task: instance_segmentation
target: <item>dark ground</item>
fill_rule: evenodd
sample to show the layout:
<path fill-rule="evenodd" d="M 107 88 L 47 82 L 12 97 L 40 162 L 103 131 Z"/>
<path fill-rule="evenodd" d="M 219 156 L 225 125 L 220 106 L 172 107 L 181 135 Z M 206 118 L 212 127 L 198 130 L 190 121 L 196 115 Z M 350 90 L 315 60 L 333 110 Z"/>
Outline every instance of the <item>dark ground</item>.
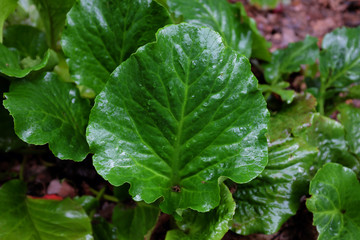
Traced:
<path fill-rule="evenodd" d="M 260 9 L 249 5 L 246 0 L 240 0 L 244 4 L 249 15 L 255 19 L 261 32 L 268 41 L 272 42 L 272 51 L 285 47 L 291 42 L 303 40 L 307 34 L 318 37 L 320 42 L 325 34 L 340 26 L 354 27 L 360 25 L 360 0 L 293 0 L 291 4 L 287 5 L 280 4 L 275 10 Z M 73 197 L 77 195 L 92 194 L 106 185 L 107 193 L 112 195 L 113 187 L 102 179 L 95 171 L 90 158 L 80 163 L 69 161 L 62 161 L 56 158 L 48 151 L 47 146 L 32 147 L 21 154 L 10 153 L 4 154 L 0 152 L 0 159 L 7 159 L 11 161 L 0 161 L 0 185 L 10 179 L 18 176 L 21 171 L 25 179 L 28 183 L 29 189 L 27 194 L 40 197 L 48 194 L 56 194 L 62 197 Z M 222 239 L 227 240 L 317 240 L 317 231 L 312 225 L 312 214 L 305 209 L 305 195 L 301 200 L 301 207 L 296 215 L 283 225 L 280 231 L 272 235 L 255 234 L 248 236 L 240 236 L 230 232 Z M 170 216 L 162 214 L 152 237 L 153 240 L 164 239 L 167 230 L 170 226 Z M 111 218 L 112 209 L 116 204 L 112 202 L 104 200 L 97 214 L 109 219 Z M 24 160 L 26 163 L 22 171 L 21 167 Z"/>

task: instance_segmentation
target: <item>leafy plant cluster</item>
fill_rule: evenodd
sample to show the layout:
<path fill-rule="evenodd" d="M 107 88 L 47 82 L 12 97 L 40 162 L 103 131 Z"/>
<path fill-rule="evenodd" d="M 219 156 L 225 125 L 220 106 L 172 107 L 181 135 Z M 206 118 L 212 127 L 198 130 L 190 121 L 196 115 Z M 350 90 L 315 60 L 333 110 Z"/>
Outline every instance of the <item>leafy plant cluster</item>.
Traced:
<path fill-rule="evenodd" d="M 118 0 L 67 0 L 63 1 L 43 0 L 22 1 L 4 0 L 0 5 L 0 87 L 4 98 L 0 113 L 1 125 L 0 148 L 4 151 L 15 151 L 29 144 L 47 145 L 57 158 L 79 161 L 91 156 L 97 172 L 114 186 L 130 183 L 129 193 L 138 204 L 130 209 L 119 204 L 114 210 L 111 223 L 100 217 L 93 218 L 102 196 L 101 191 L 96 197 L 86 196 L 62 200 L 39 199 L 26 195 L 26 183 L 21 180 L 6 181 L 0 189 L 0 239 L 142 239 L 150 236 L 161 211 L 172 216 L 173 224 L 165 239 L 221 239 L 229 229 L 243 235 L 258 233 L 273 234 L 298 210 L 301 196 L 307 195 L 306 206 L 314 215 L 314 224 L 319 232 L 319 239 L 354 239 L 360 235 L 359 200 L 360 109 L 351 104 L 360 96 L 360 28 L 339 28 L 325 36 L 320 51 L 316 38 L 310 37 L 270 54 L 268 43 L 257 30 L 254 20 L 248 17 L 241 3 L 231 4 L 224 0 Z M 290 85 L 294 76 L 302 76 L 307 86 L 304 93 L 296 93 Z M 262 70 L 259 81 L 254 76 L 248 59 L 252 59 L 252 67 Z"/>

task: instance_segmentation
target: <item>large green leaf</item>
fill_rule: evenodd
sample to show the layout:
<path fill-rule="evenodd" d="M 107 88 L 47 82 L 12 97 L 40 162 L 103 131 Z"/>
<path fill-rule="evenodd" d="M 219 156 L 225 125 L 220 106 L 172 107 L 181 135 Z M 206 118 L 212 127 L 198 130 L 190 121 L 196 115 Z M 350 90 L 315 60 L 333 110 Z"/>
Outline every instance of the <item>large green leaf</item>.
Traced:
<path fill-rule="evenodd" d="M 266 81 L 272 85 L 277 83 L 282 80 L 283 74 L 287 74 L 300 71 L 300 66 L 303 64 L 313 64 L 319 56 L 319 50 L 317 44 L 317 38 L 308 36 L 302 41 L 294 43 L 290 43 L 287 48 L 278 50 L 274 52 L 272 56 L 272 60 L 270 64 L 265 65 L 264 70 L 265 77 Z"/>
<path fill-rule="evenodd" d="M 354 240 L 359 238 L 360 234 L 360 186 L 355 173 L 349 169 L 338 164 L 329 163 L 319 170 L 310 184 L 310 193 L 312 196 L 306 203 L 307 208 L 314 214 L 314 218 L 313 222 L 316 226 L 319 233 L 319 240 L 326 240 L 330 239 L 335 240 Z"/>
<path fill-rule="evenodd" d="M 18 0 L 4 0 L 0 1 L 0 43 L 2 43 L 3 39 L 3 29 L 4 23 L 7 17 L 16 9 Z"/>
<path fill-rule="evenodd" d="M 26 184 L 18 180 L 14 180 L 4 184 L 0 190 L 0 239 L 5 240 L 13 240 L 17 239 L 26 240 L 61 240 L 65 239 L 69 240 L 92 239 L 90 221 L 82 207 L 70 199 L 66 199 L 61 201 L 40 199 L 33 199 L 26 196 Z"/>
<path fill-rule="evenodd" d="M 339 107 L 340 114 L 339 119 L 345 128 L 345 137 L 348 142 L 349 148 L 350 146 L 350 151 L 354 153 L 360 158 L 360 109 L 344 104 Z"/>
<path fill-rule="evenodd" d="M 248 59 L 223 45 L 221 36 L 210 29 L 197 27 L 186 24 L 168 26 L 157 33 L 157 43 L 145 45 L 114 71 L 104 90 L 96 99 L 87 131 L 87 139 L 94 154 L 94 166 L 100 174 L 114 185 L 120 185 L 126 182 L 131 183 L 130 194 L 137 200 L 154 201 L 163 195 L 164 199 L 160 206 L 165 213 L 172 213 L 178 208 L 190 208 L 200 211 L 207 211 L 217 206 L 220 202 L 218 180 L 220 176 L 227 177 L 238 183 L 248 182 L 261 173 L 267 162 L 267 142 L 264 135 L 267 129 L 268 113 L 265 102 L 257 86 L 257 81 L 251 72 Z"/>
<path fill-rule="evenodd" d="M 10 48 L 14 48 L 18 50 L 21 58 L 31 57 L 33 59 L 39 58 L 44 55 L 48 48 L 46 41 L 46 37 L 44 32 L 42 32 L 38 29 L 30 26 L 22 25 L 15 25 L 9 27 L 5 29 L 4 34 L 4 39 L 3 43 L 6 47 Z"/>
<path fill-rule="evenodd" d="M 34 71 L 39 70 L 45 67 L 49 59 L 50 55 L 50 51 L 45 52 L 42 58 L 31 59 L 31 57 L 21 59 L 20 55 L 21 55 L 19 51 L 15 49 L 9 49 L 0 43 L 0 73 L 4 74 L 11 77 L 22 78 L 29 74 L 30 72 Z"/>
<path fill-rule="evenodd" d="M 67 19 L 67 25 L 62 37 L 62 46 L 65 53 L 69 58 L 69 65 L 71 74 L 77 84 L 86 86 L 93 89 L 97 94 L 102 90 L 110 74 L 119 64 L 125 60 L 141 46 L 147 43 L 155 40 L 155 34 L 158 29 L 163 26 L 169 21 L 169 17 L 165 9 L 152 0 L 124 0 L 120 1 L 96 0 L 92 1 L 84 0 L 77 1 L 69 13 Z"/>
<path fill-rule="evenodd" d="M 59 40 L 59 36 L 64 27 L 65 23 L 66 15 L 73 5 L 76 0 L 60 0 L 62 1 L 54 0 L 33 0 L 39 12 L 44 27 L 47 34 L 46 35 L 48 44 L 52 49 L 57 50 L 57 41 Z"/>
<path fill-rule="evenodd" d="M 242 24 L 241 21 L 240 10 L 236 7 L 232 5 L 226 0 L 194 0 L 190 1 L 176 0 L 167 0 L 167 5 L 176 18 L 182 17 L 184 21 L 196 25 L 209 27 L 218 32 L 223 38 L 225 45 L 229 46 L 243 54 L 248 58 L 251 56 L 252 36 L 252 32 L 247 24 Z"/>
<path fill-rule="evenodd" d="M 345 87 L 352 83 L 360 81 L 360 27 L 355 28 L 340 28 L 326 35 L 322 42 L 322 50 L 320 57 L 320 69 L 322 82 L 325 86 L 325 88 L 332 87 Z"/>
<path fill-rule="evenodd" d="M 306 195 L 308 191 L 308 183 L 310 179 L 310 170 L 317 153 L 317 147 L 308 145 L 302 138 L 287 139 L 270 145 L 269 152 L 269 162 L 264 171 L 257 178 L 246 184 L 239 184 L 236 191 L 233 195 L 237 205 L 235 215 L 232 224 L 232 230 L 239 234 L 246 235 L 254 233 L 260 233 L 271 234 L 276 232 L 280 229 L 281 225 L 297 212 L 300 202 L 301 196 Z"/>
<path fill-rule="evenodd" d="M 70 83 L 66 83 L 59 81 L 56 74 L 52 73 L 48 73 L 33 81 L 24 80 L 14 81 L 10 87 L 10 92 L 5 94 L 4 106 L 8 109 L 15 121 L 15 132 L 21 139 L 28 143 L 40 145 L 48 143 L 50 148 L 55 155 L 62 159 L 71 159 L 76 161 L 80 161 L 84 159 L 89 151 L 85 136 L 85 129 L 87 125 L 90 108 L 89 101 L 80 98 L 77 89 Z"/>
<path fill-rule="evenodd" d="M 329 118 L 322 116 L 319 114 L 314 114 L 311 122 L 311 126 L 307 128 L 302 132 L 298 134 L 306 139 L 309 144 L 313 146 L 318 146 L 319 152 L 317 158 L 314 165 L 314 170 L 316 170 L 323 166 L 325 163 L 332 162 L 340 163 L 343 165 L 353 169 L 354 171 L 359 172 L 360 170 L 360 165 L 358 160 L 349 151 L 347 143 L 345 139 L 345 133 L 344 126 L 338 122 Z"/>
<path fill-rule="evenodd" d="M 128 207 L 126 206 L 122 207 L 118 206 L 114 208 L 113 214 L 112 221 L 114 225 L 117 229 L 118 235 L 118 240 L 126 240 L 130 239 L 135 240 L 144 240 L 144 236 L 154 227 L 157 221 L 160 212 L 158 207 L 153 206 L 139 202 L 136 206 L 132 207 Z"/>
<path fill-rule="evenodd" d="M 235 210 L 235 203 L 229 190 L 224 184 L 221 184 L 220 189 L 221 198 L 219 206 L 209 212 L 205 213 L 200 213 L 189 209 L 185 210 L 182 214 L 182 219 L 176 222 L 176 223 L 179 228 L 180 229 L 168 231 L 166 236 L 166 240 L 194 240 L 192 239 L 201 240 L 220 240 L 226 233 L 229 229 L 229 222 L 232 218 L 234 214 Z"/>

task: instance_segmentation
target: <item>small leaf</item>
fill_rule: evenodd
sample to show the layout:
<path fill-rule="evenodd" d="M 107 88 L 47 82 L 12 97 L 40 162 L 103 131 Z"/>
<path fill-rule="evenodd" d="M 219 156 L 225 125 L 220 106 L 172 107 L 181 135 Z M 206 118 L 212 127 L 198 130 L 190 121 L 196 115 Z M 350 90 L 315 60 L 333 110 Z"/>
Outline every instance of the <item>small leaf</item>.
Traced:
<path fill-rule="evenodd" d="M 325 36 L 322 42 L 322 50 L 320 57 L 320 66 L 321 78 L 325 88 L 334 87 L 346 87 L 352 83 L 360 81 L 360 27 L 355 28 L 340 28 L 326 35 Z"/>
<path fill-rule="evenodd" d="M 165 213 L 172 213 L 177 209 L 191 208 L 198 211 L 208 211 L 219 204 L 219 177 L 227 177 L 239 183 L 248 182 L 261 173 L 267 162 L 267 141 L 264 135 L 267 129 L 268 113 L 262 94 L 257 88 L 257 81 L 251 72 L 250 65 L 246 58 L 222 44 L 221 36 L 207 28 L 201 28 L 186 24 L 168 26 L 157 33 L 157 43 L 148 44 L 141 48 L 115 70 L 104 90 L 96 99 L 87 131 L 87 138 L 94 156 L 94 166 L 102 176 L 114 185 L 121 185 L 126 182 L 131 183 L 130 194 L 138 201 L 153 202 L 163 195 L 164 199 L 160 206 Z"/>
<path fill-rule="evenodd" d="M 65 239 L 69 240 L 92 239 L 90 220 L 83 209 L 76 203 L 70 199 L 66 199 L 61 201 L 55 200 L 35 199 L 26 197 L 26 184 L 18 180 L 14 180 L 4 184 L 0 189 L 0 239 L 5 240 L 24 239 L 22 240 L 33 239 L 46 240 L 50 239 L 55 240 L 61 240 Z"/>
<path fill-rule="evenodd" d="M 160 212 L 158 207 L 155 207 L 147 204 L 141 203 L 137 203 L 137 206 L 133 207 L 115 207 L 113 213 L 112 221 L 114 225 L 117 229 L 118 235 L 118 240 L 126 240 L 130 239 L 135 240 L 144 240 L 144 236 L 154 227 L 157 221 Z"/>
<path fill-rule="evenodd" d="M 44 55 L 48 48 L 46 41 L 46 37 L 44 32 L 42 32 L 36 28 L 30 26 L 22 25 L 11 26 L 6 28 L 4 32 L 4 39 L 3 43 L 6 47 L 10 48 L 14 48 L 18 50 L 21 58 L 30 57 L 33 59 L 35 59 Z"/>
<path fill-rule="evenodd" d="M 287 90 L 282 86 L 275 85 L 259 84 L 259 86 L 260 90 L 264 93 L 269 92 L 271 93 L 272 92 L 280 96 L 282 100 L 289 104 L 292 102 L 295 96 L 295 91 L 293 90 Z M 285 83 L 287 83 L 287 85 L 290 85 L 286 82 L 282 82 Z"/>
<path fill-rule="evenodd" d="M 239 9 L 233 6 L 225 0 L 194 0 L 190 1 L 176 0 L 167 0 L 167 4 L 170 10 L 175 16 L 175 18 L 179 18 L 182 16 L 184 22 L 186 22 L 200 26 L 206 26 L 218 32 L 222 37 L 225 45 L 229 46 L 243 54 L 248 58 L 251 56 L 252 36 L 252 32 L 247 24 L 241 24 L 241 18 Z"/>
<path fill-rule="evenodd" d="M 224 184 L 220 184 L 220 190 L 221 198 L 219 206 L 209 212 L 205 213 L 200 213 L 189 209 L 185 210 L 182 214 L 182 220 L 177 221 L 176 223 L 179 228 L 180 229 L 167 231 L 166 240 L 186 240 L 186 239 L 190 240 L 194 239 L 199 240 L 220 240 L 226 233 L 229 229 L 229 222 L 232 218 L 234 214 L 235 208 L 235 203 L 229 190 Z"/>
<path fill-rule="evenodd" d="M 73 5 L 76 0 L 60 0 L 62 1 L 54 0 L 33 0 L 38 10 L 43 24 L 45 29 L 48 44 L 52 49 L 57 50 L 57 41 L 59 40 L 59 36 L 64 27 L 65 23 L 66 15 Z"/>
<path fill-rule="evenodd" d="M 300 71 L 300 66 L 303 64 L 313 64 L 319 57 L 319 50 L 317 44 L 317 38 L 308 36 L 304 40 L 294 43 L 290 43 L 287 48 L 278 50 L 273 53 L 271 63 L 264 66 L 264 72 L 266 81 L 270 84 L 273 85 L 278 82 L 283 80 L 281 75 Z"/>
<path fill-rule="evenodd" d="M 360 109 L 344 104 L 338 107 L 338 108 L 340 112 L 340 116 L 338 117 L 340 121 L 343 125 L 345 129 L 345 137 L 349 145 L 350 149 L 350 151 L 356 154 L 359 158 L 360 160 L 360 140 L 359 142 L 360 136 Z"/>
<path fill-rule="evenodd" d="M 284 105 L 280 112 L 273 117 L 271 117 L 271 123 L 269 126 L 269 133 L 270 141 L 273 142 L 279 139 L 284 139 L 290 137 L 293 132 L 299 131 L 298 129 L 306 128 L 310 126 L 313 113 L 315 113 L 316 99 L 310 94 L 304 94 L 296 97 L 294 101 L 291 105 Z"/>
<path fill-rule="evenodd" d="M 80 197 L 76 196 L 73 200 L 75 201 L 81 205 L 88 215 L 95 209 L 99 206 L 99 200 L 92 196 L 86 195 Z M 91 215 L 90 217 L 92 217 Z"/>
<path fill-rule="evenodd" d="M 67 16 L 67 27 L 64 31 L 61 44 L 65 53 L 69 58 L 68 62 L 70 68 L 70 72 L 76 83 L 93 89 L 98 94 L 103 88 L 112 71 L 121 63 L 125 60 L 141 46 L 147 43 L 155 40 L 155 34 L 158 29 L 163 26 L 169 21 L 169 17 L 165 9 L 155 2 L 148 0 L 125 0 L 119 1 L 97 0 L 91 1 L 85 0 L 81 0 L 76 2 L 74 6 Z"/>
<path fill-rule="evenodd" d="M 104 218 L 100 217 L 96 217 L 98 218 L 94 218 L 92 222 L 92 228 L 93 232 L 94 240 L 119 240 L 117 236 L 118 235 L 117 228 L 112 224 L 107 222 Z"/>
<path fill-rule="evenodd" d="M 16 9 L 18 0 L 4 0 L 0 1 L 0 43 L 4 42 L 3 41 L 3 29 L 4 23 L 8 16 Z"/>
<path fill-rule="evenodd" d="M 42 145 L 48 143 L 54 155 L 62 159 L 71 159 L 76 161 L 80 161 L 84 159 L 89 151 L 85 136 L 85 129 L 87 125 L 90 108 L 89 101 L 80 98 L 77 89 L 70 83 L 66 83 L 59 81 L 56 74 L 52 73 L 47 73 L 42 75 L 34 81 L 22 80 L 12 82 L 10 88 L 10 92 L 5 94 L 4 106 L 8 109 L 14 119 L 15 125 L 15 133 L 23 140 L 31 144 Z"/>
<path fill-rule="evenodd" d="M 331 162 L 339 163 L 347 167 L 352 168 L 356 172 L 360 172 L 360 164 L 356 157 L 351 154 L 348 150 L 347 142 L 345 139 L 345 133 L 344 126 L 338 122 L 329 118 L 322 116 L 319 114 L 314 114 L 310 127 L 306 128 L 303 132 L 299 133 L 299 136 L 302 136 L 310 145 L 318 147 L 319 151 L 317 158 L 314 165 L 314 170 L 317 170 L 321 167 L 326 163 Z"/>
<path fill-rule="evenodd" d="M 19 50 L 18 52 L 16 49 L 11 49 L 11 50 L 4 46 L 5 45 L 0 44 L 0 72 L 10 77 L 22 78 L 29 74 L 30 72 L 34 71 L 39 70 L 45 67 L 50 57 L 50 51 L 47 51 L 42 57 L 42 59 L 39 57 L 35 59 L 28 58 L 22 59 L 26 61 L 21 61 Z M 34 61 L 28 61 L 32 59 Z"/>
<path fill-rule="evenodd" d="M 246 184 L 239 184 L 236 191 L 233 196 L 237 205 L 234 218 L 232 222 L 232 230 L 239 234 L 246 235 L 256 233 L 272 234 L 278 231 L 284 222 L 288 220 L 291 216 L 295 215 L 299 207 L 301 196 L 306 195 L 308 191 L 308 183 L 310 179 L 310 169 L 317 154 L 317 148 L 309 145 L 301 138 L 288 139 L 271 144 L 269 151 L 269 162 L 265 169 L 257 178 Z"/>
<path fill-rule="evenodd" d="M 277 8 L 275 7 L 279 4 L 280 0 L 250 0 L 250 3 L 257 6 L 264 8 L 271 8 L 269 9 Z"/>
<path fill-rule="evenodd" d="M 309 193 L 313 196 L 305 202 L 307 207 L 314 215 L 313 224 L 316 226 L 319 233 L 319 240 L 326 240 L 330 239 L 337 240 L 358 239 L 360 235 L 360 216 L 359 212 L 360 194 L 360 186 L 355 173 L 349 169 L 338 164 L 333 163 L 329 163 L 319 170 L 311 182 Z"/>

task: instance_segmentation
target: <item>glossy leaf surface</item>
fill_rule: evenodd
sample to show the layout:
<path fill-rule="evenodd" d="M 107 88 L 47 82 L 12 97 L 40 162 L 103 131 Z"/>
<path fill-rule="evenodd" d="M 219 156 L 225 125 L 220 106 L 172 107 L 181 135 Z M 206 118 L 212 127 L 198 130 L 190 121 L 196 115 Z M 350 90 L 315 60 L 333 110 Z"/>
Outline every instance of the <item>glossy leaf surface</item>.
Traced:
<path fill-rule="evenodd" d="M 307 200 L 306 205 L 309 210 L 314 213 L 314 225 L 316 226 L 319 233 L 319 240 L 326 240 L 330 239 L 339 240 L 343 240 L 358 239 L 360 232 L 360 217 L 359 213 L 360 193 L 360 186 L 355 173 L 349 169 L 338 164 L 329 163 L 319 170 L 310 184 L 310 190 L 311 198 Z"/>
<path fill-rule="evenodd" d="M 269 162 L 265 169 L 257 178 L 246 184 L 239 184 L 236 191 L 233 195 L 237 206 L 231 229 L 239 234 L 246 235 L 256 233 L 272 234 L 278 231 L 284 222 L 288 220 L 291 216 L 295 215 L 299 207 L 301 195 L 302 196 L 308 193 L 308 182 L 310 179 L 310 169 L 317 154 L 317 148 L 309 145 L 301 138 L 289 138 L 282 141 L 279 141 L 271 145 L 269 149 Z"/>
<path fill-rule="evenodd" d="M 352 83 L 360 81 L 360 27 L 355 28 L 340 28 L 326 35 L 325 36 L 322 42 L 322 50 L 320 58 L 320 66 L 321 78 L 325 88 L 332 87 L 345 87 Z"/>
<path fill-rule="evenodd" d="M 15 150 L 23 146 L 27 145 L 17 137 L 14 131 L 14 127 L 13 120 L 8 111 L 4 108 L 3 104 L 3 100 L 1 97 L 0 104 L 0 152 L 9 152 L 7 151 Z M 4 79 L 0 79 L 0 96 L 3 96 L 3 93 L 8 91 L 9 85 L 9 83 Z"/>
<path fill-rule="evenodd" d="M 40 58 L 44 55 L 48 48 L 46 41 L 46 37 L 44 32 L 42 32 L 38 29 L 30 26 L 22 25 L 14 25 L 16 26 L 11 26 L 7 28 L 4 32 L 4 39 L 3 43 L 6 47 L 10 48 L 14 48 L 18 50 L 21 58 L 31 57 L 33 59 Z"/>
<path fill-rule="evenodd" d="M 3 29 L 4 23 L 7 17 L 16 9 L 18 0 L 2 0 L 0 3 L 0 43 L 2 43 L 3 39 Z"/>
<path fill-rule="evenodd" d="M 47 34 L 46 35 L 48 44 L 53 50 L 57 49 L 56 45 L 58 40 L 59 40 L 59 36 L 64 27 L 65 23 L 66 15 L 73 5 L 76 0 L 60 0 L 62 1 L 54 0 L 33 0 L 38 10 L 44 27 Z"/>
<path fill-rule="evenodd" d="M 268 118 L 265 101 L 257 87 L 257 81 L 250 71 L 250 65 L 247 59 L 223 45 L 221 36 L 208 28 L 201 28 L 186 24 L 168 26 L 157 33 L 157 43 L 149 44 L 139 50 L 115 70 L 104 90 L 96 99 L 87 131 L 87 139 L 94 154 L 94 166 L 102 176 L 114 185 L 121 185 L 125 182 L 131 183 L 130 194 L 137 200 L 154 201 L 163 195 L 164 199 L 160 206 L 164 212 L 171 213 L 180 208 L 190 208 L 200 211 L 207 211 L 217 206 L 220 202 L 218 180 L 222 176 L 227 177 L 238 183 L 248 182 L 259 174 L 264 168 L 267 162 L 267 142 L 265 136 Z"/>
<path fill-rule="evenodd" d="M 160 213 L 159 208 L 157 207 L 142 203 L 138 203 L 135 207 L 122 207 L 118 206 L 114 208 L 113 214 L 112 221 L 114 225 L 117 229 L 118 234 L 117 240 L 126 240 L 130 239 L 135 240 L 144 240 L 144 236 L 154 227 L 157 221 L 158 217 Z"/>
<path fill-rule="evenodd" d="M 294 43 L 290 43 L 287 48 L 278 50 L 273 53 L 271 63 L 264 66 L 264 73 L 266 81 L 272 85 L 282 80 L 282 75 L 300 71 L 300 66 L 303 64 L 313 64 L 319 57 L 319 50 L 317 44 L 317 38 L 308 36 L 302 41 Z"/>
<path fill-rule="evenodd" d="M 299 131 L 304 128 L 311 126 L 312 116 L 315 111 L 316 99 L 310 94 L 304 94 L 296 97 L 293 103 L 289 105 L 285 104 L 281 110 L 276 115 L 271 117 L 269 128 L 269 132 L 270 142 L 273 142 L 277 140 L 286 138 L 291 137 L 292 133 Z"/>
<path fill-rule="evenodd" d="M 343 104 L 345 105 L 342 105 L 338 108 L 340 112 L 339 120 L 343 125 L 345 129 L 345 138 L 347 141 L 350 148 L 350 151 L 354 153 L 359 157 L 360 157 L 360 109 L 347 105 Z"/>
<path fill-rule="evenodd" d="M 64 31 L 62 38 L 62 46 L 65 53 L 69 58 L 70 73 L 78 85 L 84 85 L 94 90 L 96 94 L 102 90 L 110 74 L 119 64 L 125 60 L 141 46 L 147 43 L 155 40 L 155 34 L 157 30 L 165 25 L 169 20 L 166 10 L 155 2 L 150 0 L 125 0 L 119 1 L 97 0 L 91 1 L 85 0 L 81 0 L 76 3 L 67 16 L 67 27 Z"/>
<path fill-rule="evenodd" d="M 8 109 L 14 119 L 15 125 L 15 132 L 21 139 L 28 143 L 40 145 L 48 143 L 54 155 L 62 159 L 71 159 L 77 161 L 83 160 L 86 156 L 89 149 L 85 137 L 85 129 L 87 125 L 90 108 L 89 101 L 80 98 L 77 89 L 70 83 L 61 82 L 54 73 L 48 73 L 33 81 L 21 80 L 12 82 L 9 93 L 5 94 L 4 106 Z"/>
<path fill-rule="evenodd" d="M 9 49 L 0 43 L 0 73 L 4 74 L 10 77 L 22 78 L 29 74 L 32 70 L 33 71 L 39 70 L 45 67 L 49 59 L 50 55 L 50 51 L 48 51 L 43 55 L 41 59 L 40 58 L 32 59 L 22 59 L 26 61 L 21 61 L 20 52 L 15 49 Z"/>
<path fill-rule="evenodd" d="M 82 207 L 70 199 L 66 199 L 61 201 L 40 199 L 33 199 L 26 196 L 26 184 L 18 180 L 14 180 L 6 183 L 0 188 L 0 239 L 5 240 L 12 240 L 17 239 L 28 240 L 32 239 L 41 240 L 60 240 L 67 239 L 69 240 L 92 239 L 90 221 Z"/>
<path fill-rule="evenodd" d="M 316 170 L 323 166 L 325 163 L 332 162 L 340 163 L 343 165 L 353 169 L 354 171 L 359 172 L 360 168 L 359 161 L 348 151 L 348 147 L 347 142 L 345 139 L 345 131 L 343 125 L 336 121 L 318 114 L 314 114 L 311 124 L 311 126 L 307 128 L 300 134 L 310 145 L 318 147 L 319 151 L 317 158 L 314 165 L 314 169 Z"/>
<path fill-rule="evenodd" d="M 184 240 L 186 239 L 191 240 L 195 239 L 200 240 L 220 240 L 226 233 L 229 229 L 229 222 L 232 218 L 234 214 L 235 208 L 235 203 L 229 190 L 224 184 L 221 184 L 220 189 L 221 198 L 219 206 L 209 212 L 205 213 L 201 213 L 191 210 L 185 210 L 182 214 L 182 220 L 175 222 L 179 228 L 178 230 L 174 230 L 168 231 L 166 236 L 166 240 L 175 240 L 179 239 Z"/>
<path fill-rule="evenodd" d="M 174 14 L 175 18 L 181 18 L 186 22 L 200 26 L 206 26 L 218 32 L 223 38 L 225 45 L 229 46 L 243 54 L 249 58 L 251 55 L 252 37 L 252 33 L 248 25 L 241 23 L 240 10 L 236 7 L 232 5 L 226 0 L 194 0 L 190 1 L 176 0 L 167 0 L 167 4 L 171 12 Z"/>

